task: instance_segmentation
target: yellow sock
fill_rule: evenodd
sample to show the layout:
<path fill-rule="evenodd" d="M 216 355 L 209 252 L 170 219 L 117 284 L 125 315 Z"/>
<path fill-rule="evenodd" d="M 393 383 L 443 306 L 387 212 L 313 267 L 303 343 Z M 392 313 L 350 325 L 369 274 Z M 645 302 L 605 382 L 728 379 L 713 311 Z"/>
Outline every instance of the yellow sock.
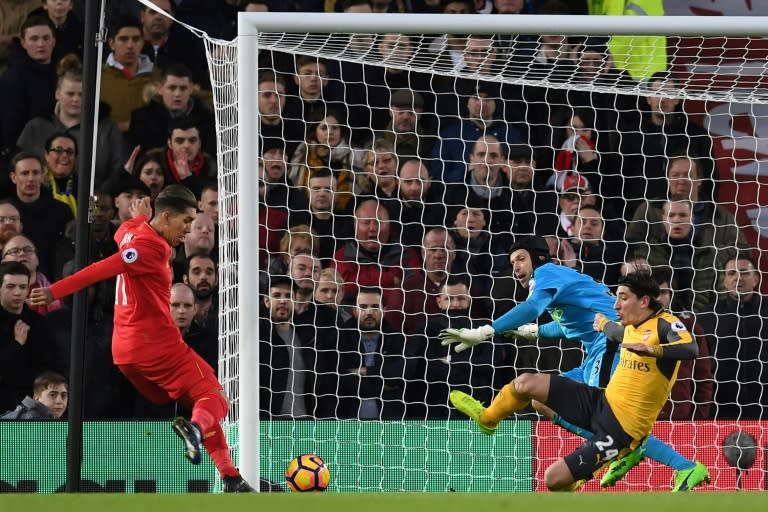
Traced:
<path fill-rule="evenodd" d="M 494 426 L 513 413 L 524 408 L 529 404 L 531 400 L 518 394 L 514 386 L 514 380 L 502 388 L 493 400 L 490 406 L 483 411 L 479 418 L 483 425 Z"/>

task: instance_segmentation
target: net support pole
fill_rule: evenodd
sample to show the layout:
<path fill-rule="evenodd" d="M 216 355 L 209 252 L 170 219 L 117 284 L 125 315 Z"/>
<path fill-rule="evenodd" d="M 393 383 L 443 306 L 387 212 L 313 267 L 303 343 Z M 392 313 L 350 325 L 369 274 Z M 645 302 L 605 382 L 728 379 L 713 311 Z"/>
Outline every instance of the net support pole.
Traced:
<path fill-rule="evenodd" d="M 65 487 L 66 493 L 80 492 L 82 457 L 84 367 L 84 358 L 88 309 L 87 300 L 87 290 L 84 289 L 75 294 L 72 315 L 73 320 L 70 353 L 70 362 L 67 449 L 66 467 L 67 471 Z M 87 2 L 85 18 L 82 109 L 80 121 L 81 141 L 92 142 L 82 144 L 78 158 L 78 169 L 85 170 L 90 169 L 92 157 L 96 149 L 94 142 L 96 126 L 94 115 L 98 99 L 97 82 L 99 33 L 101 1 Z M 75 258 L 75 267 L 77 271 L 87 265 L 89 257 L 90 229 L 90 203 L 91 173 L 81 172 L 78 177 Z"/>
<path fill-rule="evenodd" d="M 242 313 L 239 317 L 239 410 L 238 432 L 239 436 L 239 461 L 241 473 L 255 488 L 259 488 L 260 471 L 259 462 L 259 291 L 258 245 L 259 149 L 258 72 L 258 40 L 255 32 L 245 35 L 239 33 L 238 64 L 239 81 L 237 97 L 238 105 L 238 247 L 237 281 L 238 285 L 238 306 Z M 245 23 L 239 22 L 238 27 L 244 27 Z"/>

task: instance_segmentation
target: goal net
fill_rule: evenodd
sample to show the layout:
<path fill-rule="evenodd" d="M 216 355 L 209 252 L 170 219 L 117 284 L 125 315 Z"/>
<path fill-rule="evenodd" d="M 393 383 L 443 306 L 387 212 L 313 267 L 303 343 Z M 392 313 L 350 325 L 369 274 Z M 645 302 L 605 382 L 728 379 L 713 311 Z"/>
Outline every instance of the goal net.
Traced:
<path fill-rule="evenodd" d="M 281 482 L 288 460 L 302 453 L 316 453 L 330 465 L 332 491 L 542 491 L 544 469 L 582 441 L 528 409 L 503 422 L 494 436 L 486 437 L 448 405 L 448 391 L 460 388 L 487 403 L 504 384 L 524 372 L 561 373 L 580 366 L 584 353 L 578 340 L 503 338 L 460 354 L 441 346 L 436 334 L 441 328 L 481 326 L 527 299 L 508 262 L 509 245 L 518 237 L 536 233 L 547 238 L 554 261 L 578 269 L 614 289 L 625 262 L 652 268 L 675 311 L 694 329 L 702 357 L 679 370 L 678 383 L 653 432 L 687 459 L 705 462 L 713 479 L 708 490 L 765 489 L 768 386 L 768 332 L 759 294 L 763 216 L 761 190 L 766 110 L 764 19 L 622 18 L 542 16 L 383 16 L 242 14 L 236 42 L 207 41 L 219 139 L 221 354 L 219 372 L 231 401 L 227 430 L 245 475 Z M 673 469 L 647 458 L 614 488 L 618 490 L 670 490 Z M 559 318 L 556 309 L 538 323 Z M 600 489 L 596 479 L 585 488 Z"/>

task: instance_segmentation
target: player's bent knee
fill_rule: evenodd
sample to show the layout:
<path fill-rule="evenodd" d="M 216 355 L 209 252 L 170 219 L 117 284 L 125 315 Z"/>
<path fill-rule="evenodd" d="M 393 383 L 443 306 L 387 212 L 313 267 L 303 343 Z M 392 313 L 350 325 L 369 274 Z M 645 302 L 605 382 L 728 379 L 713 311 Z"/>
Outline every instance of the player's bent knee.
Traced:
<path fill-rule="evenodd" d="M 549 377 L 545 375 L 541 374 L 526 373 L 519 376 L 513 381 L 516 392 L 523 395 L 530 396 L 535 396 L 541 387 L 543 377 Z"/>
<path fill-rule="evenodd" d="M 544 482 L 547 488 L 551 491 L 556 491 L 567 487 L 575 481 L 570 471 L 564 461 L 560 459 L 545 470 L 544 478 Z"/>

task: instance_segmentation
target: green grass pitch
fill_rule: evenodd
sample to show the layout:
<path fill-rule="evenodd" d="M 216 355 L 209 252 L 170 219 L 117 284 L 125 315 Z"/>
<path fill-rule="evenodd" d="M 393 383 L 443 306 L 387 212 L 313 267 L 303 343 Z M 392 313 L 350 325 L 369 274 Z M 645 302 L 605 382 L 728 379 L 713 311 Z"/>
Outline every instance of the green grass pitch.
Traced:
<path fill-rule="evenodd" d="M 580 493 L 574 494 L 560 493 L 489 494 L 455 493 L 304 494 L 214 495 L 189 494 L 183 495 L 128 494 L 32 495 L 0 495 L 0 511 L 108 512 L 189 512 L 198 511 L 215 512 L 320 511 L 341 512 L 404 512 L 408 511 L 429 512 L 469 512 L 524 511 L 599 512 L 604 511 L 627 512 L 747 512 L 768 511 L 768 492 L 694 493 L 634 493 L 620 494 Z"/>

